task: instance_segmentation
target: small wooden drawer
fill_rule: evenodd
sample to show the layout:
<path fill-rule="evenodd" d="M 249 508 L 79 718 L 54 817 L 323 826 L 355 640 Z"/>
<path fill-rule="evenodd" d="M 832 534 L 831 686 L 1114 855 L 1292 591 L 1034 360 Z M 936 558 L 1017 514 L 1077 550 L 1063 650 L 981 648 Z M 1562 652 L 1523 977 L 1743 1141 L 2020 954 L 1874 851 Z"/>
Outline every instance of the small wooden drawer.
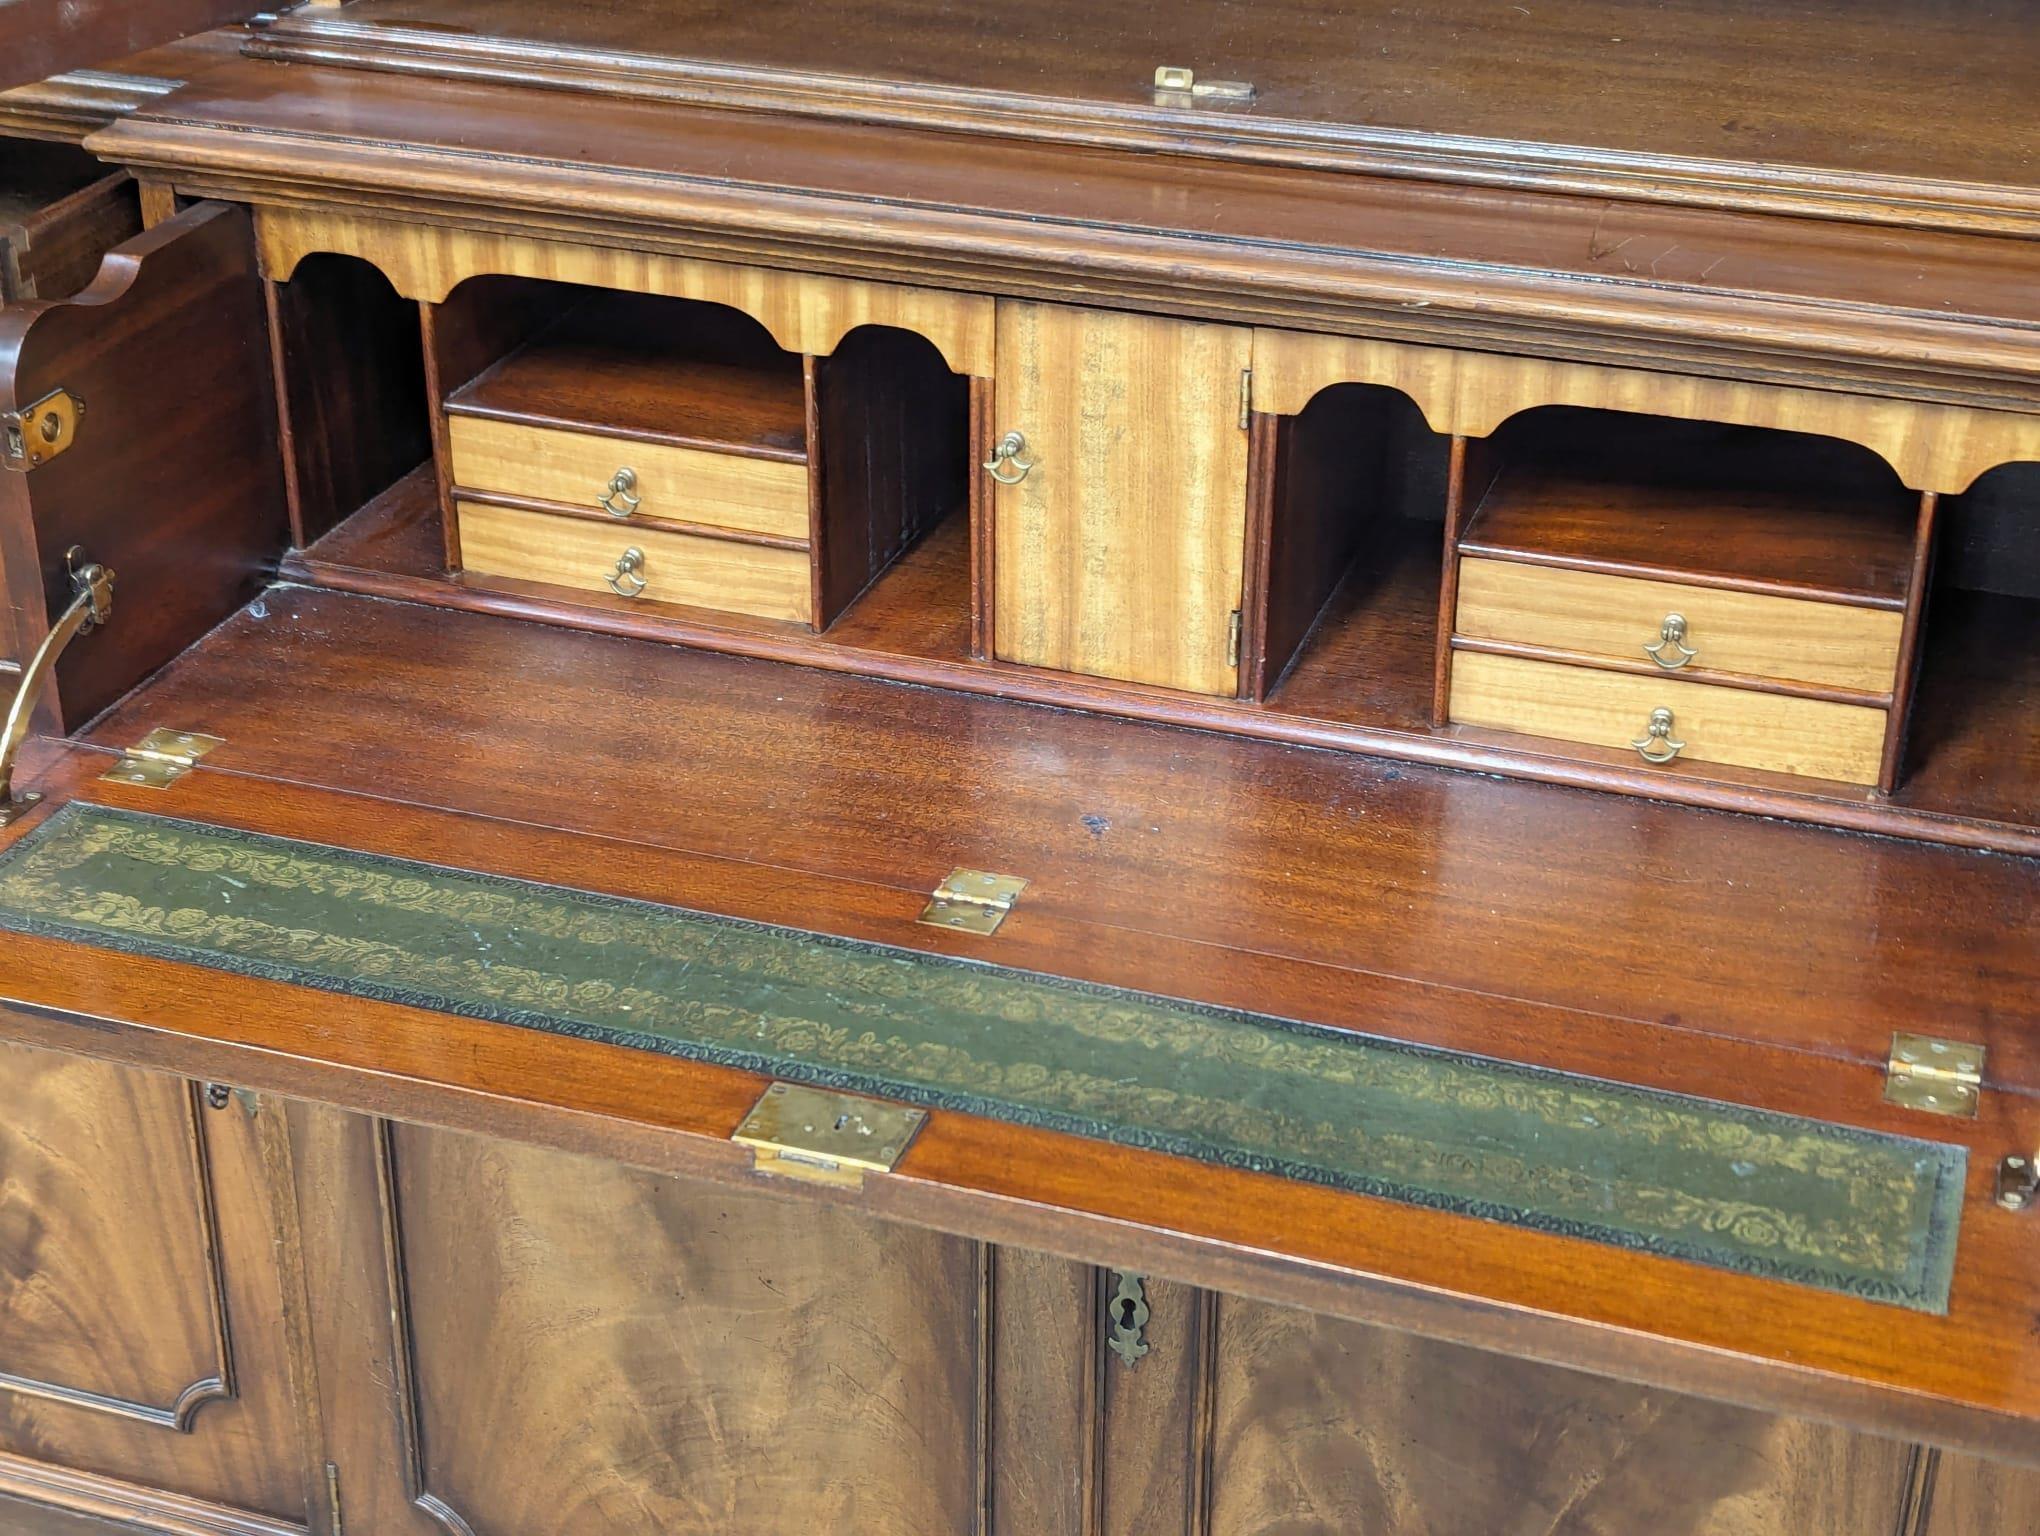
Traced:
<path fill-rule="evenodd" d="M 1449 709 L 1454 723 L 1522 732 L 1641 755 L 1634 744 L 1645 741 L 1654 755 L 1669 752 L 1671 742 L 1682 743 L 1673 761 L 1700 761 L 1856 783 L 1877 782 L 1887 720 L 1883 709 L 1696 682 L 1476 652 L 1460 652 L 1454 657 Z M 1653 741 L 1649 733 L 1653 711 L 1670 709 L 1672 719 L 1664 738 Z"/>
<path fill-rule="evenodd" d="M 1466 557 L 1460 566 L 1455 632 L 1466 637 L 1650 664 L 1647 647 L 1659 646 L 1676 661 L 1683 653 L 1661 644 L 1670 615 L 1683 619 L 1683 645 L 1694 653 L 1682 667 L 1666 669 L 1668 674 L 1687 668 L 1883 695 L 1895 686 L 1904 615 L 1896 610 L 1672 583 L 1503 560 Z"/>
<path fill-rule="evenodd" d="M 452 481 L 459 488 L 596 509 L 621 471 L 629 471 L 628 495 L 638 498 L 631 515 L 803 539 L 809 536 L 809 478 L 806 464 L 449 413 Z M 620 497 L 612 497 L 612 505 L 632 505 Z M 631 520 L 619 517 L 619 529 Z"/>
<path fill-rule="evenodd" d="M 109 172 L 107 167 L 75 146 L 0 139 L 0 305 L 34 299 L 56 300 L 71 296 L 94 280 L 106 252 L 141 231 L 138 192 L 126 172 Z"/>
<path fill-rule="evenodd" d="M 685 605 L 803 623 L 812 620 L 812 577 L 809 552 L 588 519 L 461 501 L 457 511 L 463 567 L 469 572 L 657 602 Z M 638 561 L 625 560 L 631 550 L 639 553 Z"/>

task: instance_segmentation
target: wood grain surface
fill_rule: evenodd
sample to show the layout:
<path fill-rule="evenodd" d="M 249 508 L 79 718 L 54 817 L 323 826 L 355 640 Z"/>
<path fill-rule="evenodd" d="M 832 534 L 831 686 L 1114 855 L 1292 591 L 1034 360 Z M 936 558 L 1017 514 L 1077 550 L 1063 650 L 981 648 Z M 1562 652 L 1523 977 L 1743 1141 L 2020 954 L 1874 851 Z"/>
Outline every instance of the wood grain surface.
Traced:
<path fill-rule="evenodd" d="M 620 1536 L 825 1529 L 945 1536 L 969 1528 L 977 1499 L 977 1322 L 981 1267 L 977 1244 L 831 1210 L 662 1179 L 603 1163 L 445 1133 L 399 1128 L 391 1146 L 402 1286 L 424 1489 L 478 1531 L 554 1530 Z"/>
<path fill-rule="evenodd" d="M 1867 784 L 1876 783 L 1887 723 L 1884 709 L 1685 680 L 1670 674 L 1653 676 L 1461 649 L 1454 658 L 1450 713 L 1454 723 L 1529 733 L 1616 750 L 1645 738 L 1647 722 L 1658 707 L 1673 710 L 1672 739 L 1686 743 L 1677 758 Z"/>
<path fill-rule="evenodd" d="M 309 254 L 326 251 L 355 255 L 378 265 L 405 296 L 425 302 L 442 303 L 464 280 L 487 275 L 521 276 L 725 304 L 757 319 L 786 352 L 826 356 L 849 331 L 866 324 L 890 325 L 920 333 L 936 346 L 954 372 L 990 376 L 994 308 L 989 298 L 879 282 L 853 282 L 816 274 L 662 256 L 651 252 L 574 244 L 514 235 L 396 222 L 364 215 L 264 207 L 256 217 L 265 276 L 282 281 Z"/>
<path fill-rule="evenodd" d="M 1887 694 L 1894 686 L 1904 616 L 1898 612 L 1517 563 L 1503 559 L 1465 557 L 1460 561 L 1456 633 L 1470 637 L 1586 653 L 1652 665 L 1645 648 L 1660 645 L 1665 618 L 1674 613 L 1683 616 L 1692 668 Z"/>
<path fill-rule="evenodd" d="M 496 492 L 595 511 L 620 469 L 631 469 L 640 504 L 632 515 L 807 540 L 809 477 L 805 462 L 788 463 L 718 451 L 544 427 L 462 413 L 449 411 L 450 474 L 457 490 Z M 619 531 L 634 526 L 627 517 L 612 519 Z M 483 570 L 470 556 L 465 564 Z"/>
<path fill-rule="evenodd" d="M 1241 603 L 1245 551 L 1247 434 L 1238 418 L 1250 337 L 1241 330 L 1055 306 L 1000 304 L 995 430 L 1023 432 L 1034 469 L 1019 483 L 996 489 L 996 655 L 1002 660 L 1213 694 L 1234 693 L 1238 666 L 1228 658 L 1230 619 Z"/>
<path fill-rule="evenodd" d="M 457 505 L 463 563 L 469 573 L 541 583 L 576 591 L 611 594 L 608 577 L 619 573 L 619 561 L 632 548 L 642 553 L 643 600 L 716 608 L 806 624 L 811 617 L 811 564 L 808 552 L 675 532 L 604 519 L 599 521 L 464 501 Z"/>
<path fill-rule="evenodd" d="M 23 1493 L 26 1479 L 3 1464 L 11 1455 L 57 1463 L 86 1479 L 129 1480 L 212 1508 L 244 1510 L 261 1522 L 306 1518 L 305 1489 L 290 1387 L 273 1225 L 260 1144 L 264 1128 L 242 1103 L 219 1112 L 201 1108 L 198 1086 L 176 1078 L 6 1043 L 0 1049 L 0 1336 L 0 1488 Z"/>
<path fill-rule="evenodd" d="M 520 0 L 359 0 L 340 11 L 316 6 L 286 18 L 257 45 L 274 57 L 359 61 L 440 76 L 537 80 L 585 92 L 725 104 L 955 130 L 1079 138 L 1086 142 L 1414 174 L 1481 184 L 1582 186 L 1625 197 L 1754 205 L 1864 219 L 2029 228 L 2036 178 L 2013 129 L 2035 83 L 2017 20 L 1987 5 L 1818 4 L 1766 19 L 1687 0 L 1644 15 L 1611 0 L 1576 0 L 1525 15 L 1455 0 L 1420 11 L 1287 0 L 1242 14 L 1212 0 L 1108 14 L 1069 1 L 971 10 L 970 47 L 958 47 L 954 0 L 889 0 L 820 18 L 785 0 L 728 12 L 711 5 L 639 0 L 564 5 Z M 1204 78 L 1251 82 L 1252 112 L 1148 90 L 1156 60 L 1180 60 Z M 1920 73 L 1950 82 L 1945 97 L 1902 109 Z"/>
<path fill-rule="evenodd" d="M 1353 382 L 1392 386 L 1414 399 L 1434 432 L 1484 438 L 1521 411 L 1555 405 L 1597 408 L 1817 434 L 1859 443 L 1886 459 L 1908 487 L 1955 495 L 1998 464 L 2040 458 L 2040 416 L 1756 382 L 1677 376 L 1637 368 L 1561 361 L 1263 328 L 1255 331 L 1254 360 L 1257 408 L 1292 415 L 1329 384 Z"/>

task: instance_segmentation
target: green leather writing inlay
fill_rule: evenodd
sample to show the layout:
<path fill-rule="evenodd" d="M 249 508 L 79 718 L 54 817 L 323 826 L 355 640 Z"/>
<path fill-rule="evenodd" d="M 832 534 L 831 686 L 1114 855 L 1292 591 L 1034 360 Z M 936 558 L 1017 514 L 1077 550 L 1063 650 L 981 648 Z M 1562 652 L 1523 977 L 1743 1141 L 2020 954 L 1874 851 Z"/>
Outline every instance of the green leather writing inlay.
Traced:
<path fill-rule="evenodd" d="M 0 857 L 0 927 L 617 1044 L 1123 1143 L 1937 1312 L 1946 1310 L 1967 1155 L 1955 1147 L 898 949 L 171 820 L 71 805 Z"/>

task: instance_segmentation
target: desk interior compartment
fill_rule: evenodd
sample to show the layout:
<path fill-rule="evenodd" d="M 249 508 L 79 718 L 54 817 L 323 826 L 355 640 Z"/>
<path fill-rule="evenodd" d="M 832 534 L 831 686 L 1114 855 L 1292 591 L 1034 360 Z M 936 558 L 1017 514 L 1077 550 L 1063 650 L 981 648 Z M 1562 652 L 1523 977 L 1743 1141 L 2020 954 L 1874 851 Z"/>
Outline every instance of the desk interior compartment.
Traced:
<path fill-rule="evenodd" d="M 1242 694 L 1288 712 L 1366 726 L 1423 730 L 1428 724 L 1438 605 L 1439 559 L 1454 449 L 1450 440 L 1430 430 L 1410 398 L 1386 387 L 1344 384 L 1324 389 L 1297 415 L 1255 417 L 1254 513 L 1249 527 L 1249 589 Z"/>
<path fill-rule="evenodd" d="M 1627 745 L 1652 767 L 1697 761 L 1889 789 L 1897 775 L 1937 501 L 1908 490 L 1865 450 L 1800 434 L 1591 411 L 1544 408 L 1514 420 L 1482 445 L 1480 482 L 1449 551 L 1450 633 L 1440 667 L 1445 712 L 1452 724 L 1524 733 L 1618 753 Z M 1686 728 L 1698 715 L 1707 718 L 1705 742 Z"/>

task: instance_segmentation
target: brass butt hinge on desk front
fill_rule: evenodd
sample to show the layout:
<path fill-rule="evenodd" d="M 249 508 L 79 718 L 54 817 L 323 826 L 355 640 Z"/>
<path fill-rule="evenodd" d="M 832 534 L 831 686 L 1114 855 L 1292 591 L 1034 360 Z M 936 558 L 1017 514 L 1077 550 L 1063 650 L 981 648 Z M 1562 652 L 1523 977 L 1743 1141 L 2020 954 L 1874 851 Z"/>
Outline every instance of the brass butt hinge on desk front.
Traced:
<path fill-rule="evenodd" d="M 1029 882 L 1024 878 L 970 869 L 956 868 L 935 888 L 918 921 L 926 925 L 956 929 L 985 936 L 996 932 Z"/>
<path fill-rule="evenodd" d="M 925 1110 L 786 1082 L 773 1082 L 732 1135 L 733 1142 L 752 1148 L 757 1172 L 850 1188 L 861 1187 L 867 1174 L 890 1174 L 927 1118 Z"/>
<path fill-rule="evenodd" d="M 126 749 L 119 763 L 102 776 L 103 780 L 140 787 L 160 789 L 177 782 L 210 752 L 225 744 L 222 738 L 199 733 L 160 728 L 149 733 L 134 745 Z"/>
<path fill-rule="evenodd" d="M 1974 1119 L 1978 1112 L 1986 1051 L 1981 1045 L 1900 1032 L 1893 1036 L 1888 1062 L 1884 1096 L 1888 1102 L 1924 1112 Z"/>
<path fill-rule="evenodd" d="M 57 659 L 73 640 L 106 623 L 111 617 L 115 579 L 114 572 L 87 559 L 75 546 L 65 555 L 73 586 L 73 600 L 52 626 L 26 667 L 22 669 L 0 736 L 0 827 L 5 827 L 42 799 L 39 793 L 14 794 L 13 776 L 19 751 L 27 739 L 36 704 L 54 673 Z"/>

